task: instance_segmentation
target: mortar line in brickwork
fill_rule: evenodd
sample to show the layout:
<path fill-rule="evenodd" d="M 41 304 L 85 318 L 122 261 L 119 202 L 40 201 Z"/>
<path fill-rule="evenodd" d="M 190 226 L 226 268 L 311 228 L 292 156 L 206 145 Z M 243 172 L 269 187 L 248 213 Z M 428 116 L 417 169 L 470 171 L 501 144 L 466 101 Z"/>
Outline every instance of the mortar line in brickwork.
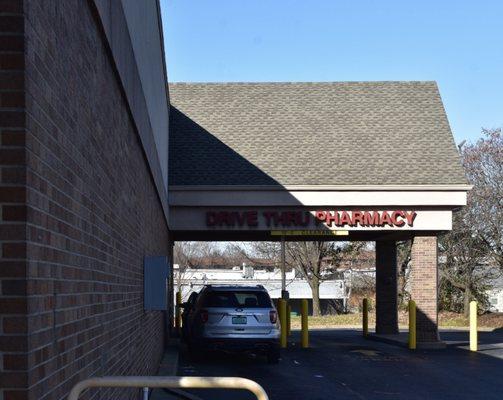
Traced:
<path fill-rule="evenodd" d="M 139 311 L 135 313 L 126 313 L 127 309 L 119 309 L 123 311 L 124 317 L 121 319 L 125 321 L 116 326 L 118 318 L 114 320 L 108 320 L 105 324 L 100 322 L 90 327 L 63 337 L 58 337 L 56 342 L 62 342 L 89 331 L 107 324 L 114 324 L 114 329 L 122 332 L 128 329 L 122 329 L 123 326 L 129 327 L 133 326 L 134 330 L 134 325 L 130 319 L 131 315 L 138 315 L 133 318 L 133 322 L 142 318 L 143 313 Z M 62 356 L 88 344 L 94 341 L 99 341 L 102 336 L 106 335 L 106 333 L 101 333 L 101 334 L 94 336 L 86 341 L 78 343 L 72 347 L 68 348 L 47 360 L 48 361 L 54 358 Z M 52 342 L 46 342 L 38 347 L 34 347 L 29 351 L 32 353 L 54 345 Z M 30 332 L 29 337 L 47 331 L 52 331 L 54 328 L 48 326 L 43 329 L 38 330 L 34 332 Z M 26 334 L 20 334 L 16 336 L 26 336 Z M 59 328 L 67 324 L 58 325 Z M 97 348 L 104 346 L 100 345 Z M 101 316 L 103 314 L 97 314 Z"/>
<path fill-rule="evenodd" d="M 33 369 L 38 367 L 41 365 L 46 364 L 59 357 L 60 357 L 70 351 L 70 349 L 62 353 L 58 353 L 44 362 L 36 365 Z M 124 348 L 121 344 L 125 341 L 130 341 L 129 335 L 123 335 L 124 339 L 115 345 L 108 349 L 110 353 L 114 353 L 113 349 L 117 347 Z M 94 349 L 97 353 L 100 348 L 108 345 L 110 341 L 106 341 L 100 345 L 96 346 Z M 72 364 L 78 364 L 78 361 L 87 356 L 89 354 L 84 354 L 80 357 L 73 360 Z M 78 372 L 62 382 L 57 386 L 64 385 L 68 381 L 72 379 Z M 59 372 L 57 369 L 53 374 L 46 376 L 44 380 L 50 379 L 51 377 Z M 98 339 L 106 333 L 103 334 L 93 338 L 92 340 Z M 39 347 L 42 348 L 46 347 L 51 345 L 47 343 L 45 346 Z M 72 349 L 79 347 L 80 346 L 74 346 Z M 43 380 L 36 383 L 37 384 L 43 382 Z M 99 360 L 98 356 L 95 360 Z M 119 330 L 119 327 L 114 330 Z M 127 325 L 132 325 L 131 323 Z M 65 367 L 68 368 L 68 365 Z M 111 367 L 108 369 L 112 369 Z M 29 387 L 33 387 L 33 385 Z"/>
<path fill-rule="evenodd" d="M 27 110 L 27 115 L 30 115 L 32 117 L 32 121 L 38 124 L 42 130 L 44 130 L 48 134 L 50 134 L 43 125 L 40 124 L 37 119 L 33 116 L 29 110 Z M 39 107 L 48 120 L 52 122 L 54 120 L 49 116 L 48 116 L 43 107 L 34 98 L 33 100 Z M 147 169 L 147 173 L 150 177 L 155 188 L 156 196 L 157 198 L 159 195 L 152 174 L 149 167 Z M 146 163 L 149 164 L 145 154 L 144 153 L 143 145 L 139 144 L 141 156 Z M 87 159 L 83 153 L 79 151 L 76 152 L 83 157 L 81 159 L 85 162 Z M 133 120 L 128 123 L 130 123 L 134 129 L 136 129 L 136 125 Z M 109 177 L 105 175 L 108 180 L 109 185 L 111 181 Z M 66 153 L 66 150 L 62 148 L 63 153 Z M 157 199 L 161 205 L 162 206 L 160 199 Z M 72 159 L 72 156 L 67 158 Z M 71 128 L 69 125 L 68 127 L 70 130 Z M 73 145 L 72 142 L 68 144 Z"/>
<path fill-rule="evenodd" d="M 143 310 L 141 306 L 143 305 L 142 297 L 139 296 L 135 297 L 131 297 L 126 303 L 118 301 L 112 302 L 109 303 L 109 310 L 98 313 L 92 313 L 92 309 L 96 306 L 102 305 L 102 302 L 94 303 L 89 303 L 89 306 L 82 305 L 70 307 L 60 307 L 56 308 L 56 318 L 60 315 L 67 316 L 70 314 L 72 315 L 68 321 L 56 323 L 56 327 L 59 328 L 81 321 L 91 321 L 98 318 L 100 320 L 104 318 L 112 317 L 116 314 L 118 314 L 114 321 L 118 319 L 121 315 L 126 314 L 128 318 L 135 314 L 143 315 Z M 46 309 L 42 312 L 40 310 L 27 315 L 31 318 L 52 314 L 52 308 L 50 309 Z M 84 330 L 78 331 L 81 332 L 85 332 L 103 325 L 105 322 L 97 322 L 97 323 L 88 327 Z M 62 340 L 75 336 L 79 332 L 73 332 L 59 338 Z M 44 327 L 29 333 L 33 334 L 45 331 L 53 328 Z M 76 316 L 72 314 L 84 313 L 82 312 L 89 312 L 83 316 Z M 49 295 L 43 297 L 50 297 Z M 110 320 L 106 319 L 106 321 L 112 321 Z"/>
<path fill-rule="evenodd" d="M 91 212 L 85 204 L 78 200 L 69 196 L 60 189 L 46 180 L 44 176 L 41 175 L 35 170 L 28 165 L 27 168 L 27 172 L 31 172 L 31 173 L 50 185 L 65 196 L 73 200 L 77 204 L 81 205 L 85 209 Z M 59 177 L 62 181 L 75 188 L 76 186 L 67 181 L 58 171 L 48 164 L 41 160 L 39 156 L 31 150 L 32 149 L 27 148 L 27 153 L 31 153 L 38 159 L 40 163 L 44 165 L 53 172 L 56 177 Z M 87 196 L 81 191 L 75 191 L 83 198 L 90 198 Z M 108 205 L 109 202 L 104 201 L 100 196 L 96 195 L 96 196 L 103 204 Z M 113 207 L 108 206 L 108 211 L 111 211 L 110 215 L 115 215 L 113 212 Z M 98 210 L 105 215 L 104 209 L 98 206 Z M 133 233 L 137 231 L 131 228 Z M 52 154 L 53 150 L 48 149 Z M 83 185 L 86 182 L 82 181 Z M 66 209 L 65 207 L 61 206 L 61 207 Z M 37 192 L 42 194 L 41 192 Z M 95 194 L 95 192 L 92 193 Z"/>
<path fill-rule="evenodd" d="M 118 277 L 125 280 L 133 280 L 140 283 L 136 284 L 132 283 L 131 284 L 121 283 L 112 283 L 109 285 L 115 285 L 117 284 L 123 286 L 134 287 L 140 285 L 143 279 L 138 279 L 131 277 L 127 277 L 123 275 L 118 274 L 102 273 L 108 277 L 114 278 Z M 64 282 L 87 283 L 92 282 L 101 283 L 105 283 L 108 281 L 92 279 L 91 278 L 87 279 L 57 278 L 56 281 L 59 282 Z M 70 266 L 70 268 L 82 271 L 89 272 L 97 272 L 101 273 L 101 270 L 91 270 L 80 267 L 74 267 Z M 51 268 L 54 266 L 59 266 L 68 267 L 68 265 L 59 263 L 43 262 Z M 30 277 L 30 280 L 36 281 L 39 280 L 47 280 L 47 278 L 41 277 Z"/>
<path fill-rule="evenodd" d="M 137 284 L 115 283 L 107 283 L 108 281 L 99 280 L 93 279 L 83 279 L 61 278 L 57 278 L 54 282 L 61 282 L 84 283 L 88 283 L 92 282 L 100 284 L 102 283 L 106 283 L 110 285 L 114 286 L 118 285 L 128 287 L 135 287 L 142 284 L 141 283 Z M 38 277 L 30 277 L 30 280 L 35 282 L 40 281 L 47 281 L 48 278 L 44 277 Z M 112 277 L 119 277 L 123 279 L 128 279 L 121 275 L 113 274 L 106 274 Z M 55 264 L 53 263 L 47 262 L 51 267 Z M 82 270 L 82 268 L 75 268 L 79 270 Z M 144 282 L 140 278 L 139 282 Z M 58 265 L 64 266 L 64 264 L 58 264 Z M 85 269 L 86 272 L 90 270 Z M 95 271 L 97 270 L 92 270 Z"/>
<path fill-rule="evenodd" d="M 26 207 L 45 215 L 49 216 L 56 221 L 63 223 L 84 234 L 85 235 L 90 236 L 108 247 L 112 247 L 98 236 L 90 233 L 77 226 L 76 224 L 60 218 L 53 214 L 49 213 L 49 211 L 43 209 L 35 205 L 30 203 Z M 80 222 L 85 222 L 91 226 L 96 228 L 104 234 L 103 236 L 111 238 L 114 237 L 114 240 L 119 243 L 123 243 L 123 241 L 116 239 L 113 234 L 108 234 L 97 225 L 81 217 L 80 215 L 70 211 L 61 206 L 62 209 L 72 214 Z M 37 228 L 44 230 L 43 228 L 31 221 L 27 221 L 32 227 Z M 129 242 L 124 242 L 124 248 L 130 249 L 134 246 L 129 246 Z M 45 231 L 59 233 L 46 228 Z M 72 238 L 60 233 L 61 235 L 66 237 L 72 240 Z M 59 205 L 58 203 L 52 202 L 54 204 Z M 45 195 L 41 195 L 41 197 L 46 197 Z M 115 234 L 117 231 L 111 231 Z"/>
<path fill-rule="evenodd" d="M 22 241 L 22 243 L 30 244 L 30 245 L 38 247 L 38 248 L 54 250 L 59 252 L 65 254 L 75 257 L 85 258 L 85 259 L 94 261 L 98 261 L 102 264 L 106 264 L 110 265 L 112 263 L 109 261 L 105 261 L 101 259 L 92 257 L 71 251 L 66 250 L 52 246 L 38 243 L 39 242 L 27 241 Z M 136 264 L 141 271 L 142 272 L 135 274 L 141 277 L 138 279 L 143 279 L 143 256 L 141 264 Z M 121 271 L 125 271 L 129 274 L 131 273 L 131 269 L 122 268 L 114 266 L 114 269 Z M 116 260 L 119 262 L 112 264 L 117 265 L 121 264 L 120 260 Z M 70 264 L 66 263 L 64 264 L 60 263 L 62 265 L 67 266 Z M 129 265 L 134 266 L 135 264 L 126 263 Z M 78 268 L 86 268 L 85 266 L 81 266 Z M 96 270 L 94 271 L 102 272 L 102 270 Z M 110 274 L 112 275 L 119 276 L 118 274 Z M 117 258 L 112 256 L 111 256 L 111 258 Z M 19 258 L 12 258 L 15 259 L 21 259 Z M 51 263 L 51 261 L 45 261 Z"/>
<path fill-rule="evenodd" d="M 28 166 L 26 171 L 34 174 L 33 175 L 39 178 L 46 183 L 76 204 L 81 206 L 91 214 L 97 215 L 97 213 L 92 211 L 81 202 L 74 198 L 76 197 L 71 197 L 54 185 L 50 184 L 44 177 Z M 93 224 L 89 221 L 73 211 L 62 205 L 52 200 L 52 198 L 46 195 L 37 189 L 32 186 L 27 185 L 27 190 L 32 190 L 36 193 L 41 197 L 50 201 L 76 217 L 81 220 L 86 222 L 93 226 L 95 226 L 102 231 L 98 225 Z M 47 215 L 47 211 L 40 209 L 29 203 L 28 206 L 43 212 Z M 131 230 L 130 234 L 133 234 L 138 231 L 131 226 L 127 227 L 132 229 Z M 105 225 L 110 226 L 113 222 L 107 223 L 101 219 L 99 220 Z M 98 211 L 99 211 L 104 215 L 106 214 L 103 209 L 98 207 Z M 82 195 L 81 198 L 90 198 L 86 196 L 81 192 L 76 192 Z M 119 219 L 113 212 L 112 213 L 112 219 Z M 62 222 L 69 224 L 69 223 L 63 220 L 59 220 Z M 60 176 L 59 174 L 55 173 L 56 176 Z M 65 181 L 71 186 L 70 182 Z M 110 210 L 114 209 L 110 206 Z M 118 235 L 118 237 L 122 237 L 122 235 Z M 40 158 L 36 155 L 37 159 Z"/>
<path fill-rule="evenodd" d="M 67 149 L 65 146 L 61 146 L 59 142 L 53 139 L 53 135 L 50 135 L 50 133 L 44 126 L 39 119 L 29 111 L 26 112 L 27 116 L 31 117 L 30 121 L 37 125 L 41 131 L 43 131 L 47 134 L 46 137 L 48 140 L 52 140 L 55 145 L 59 147 L 66 160 L 73 160 L 74 162 L 75 158 L 73 154 L 69 154 Z M 78 150 L 78 147 L 73 144 L 70 140 L 66 144 L 73 149 L 75 149 L 77 154 L 81 157 L 79 161 L 83 164 L 89 162 L 86 156 L 83 152 Z M 34 139 L 38 141 L 40 145 L 45 147 L 49 151 L 53 154 L 53 149 L 46 144 L 47 143 L 41 141 L 35 133 L 38 130 L 34 130 L 28 129 Z M 39 109 L 46 115 L 47 119 L 51 124 L 55 125 L 52 118 L 45 113 L 42 106 L 39 104 Z M 105 178 L 107 184 L 111 185 L 112 181 L 109 176 L 105 174 L 101 177 Z M 39 103 L 35 100 L 34 100 L 35 104 Z M 73 130 L 70 126 L 68 130 Z M 65 132 L 63 130 L 59 129 L 61 132 Z M 89 132 L 89 135 L 92 135 L 92 132 Z"/>
<path fill-rule="evenodd" d="M 139 253 L 135 253 L 124 251 L 112 246 L 107 246 L 107 248 L 111 250 L 110 252 L 104 251 L 92 245 L 86 245 L 87 249 L 96 249 L 101 254 L 111 257 L 114 261 L 117 261 L 127 265 L 135 265 L 134 261 L 138 256 Z M 80 256 L 92 260 L 101 260 L 101 259 L 89 257 L 86 253 L 72 251 L 59 248 L 52 245 L 46 244 L 26 238 L 23 242 L 30 243 L 38 247 L 42 247 L 63 252 L 75 256 Z M 29 226 L 45 233 L 49 233 L 53 235 L 57 235 L 70 241 L 79 243 L 79 241 L 57 231 L 49 230 L 33 223 L 28 223 Z M 113 250 L 114 251 L 122 255 L 122 257 L 112 255 Z M 124 268 L 119 268 L 119 270 L 128 270 Z M 87 236 L 94 237 L 93 235 L 85 235 Z M 108 263 L 105 261 L 100 261 L 103 263 Z"/>
<path fill-rule="evenodd" d="M 154 195 L 162 206 L 162 202 L 159 198 L 159 194 L 156 187 L 150 168 L 146 168 L 146 173 L 150 176 L 151 182 L 154 188 Z M 140 155 L 138 155 L 142 158 L 143 162 L 148 164 L 148 159 L 147 159 L 143 148 L 140 143 L 139 148 Z M 42 130 L 49 134 L 50 134 L 43 125 L 42 126 L 36 118 L 32 118 L 32 121 L 38 125 Z M 82 161 L 86 162 L 87 158 L 86 155 L 81 152 L 74 146 L 71 147 L 77 149 L 77 153 L 82 157 Z M 109 176 L 106 173 L 101 176 L 107 180 L 110 185 L 112 182 Z M 113 169 L 113 165 L 104 165 L 105 169 Z M 33 137 L 38 140 L 41 145 L 47 147 L 45 143 L 41 142 L 36 136 Z M 73 160 L 73 157 L 71 155 L 67 155 L 67 159 Z M 62 153 L 67 153 L 65 149 L 61 147 Z M 132 140 L 136 143 L 138 138 L 136 137 Z M 48 120 L 52 122 L 52 119 L 48 116 Z M 135 128 L 135 124 L 131 122 L 133 128 Z M 29 111 L 27 115 L 31 115 Z M 71 142 L 68 144 L 73 145 Z M 41 107 L 43 112 L 43 107 Z M 39 103 L 35 101 L 35 103 Z"/>
<path fill-rule="evenodd" d="M 98 249 L 100 253 L 109 256 L 113 259 L 123 264 L 132 266 L 136 264 L 132 261 L 139 256 L 136 254 L 131 254 L 127 255 L 124 251 L 118 249 L 117 247 L 107 246 L 109 249 L 114 250 L 123 255 L 123 257 L 117 256 L 113 256 L 111 252 L 107 252 L 89 244 L 88 248 L 93 249 Z M 59 251 L 74 256 L 78 256 L 87 259 L 100 261 L 101 264 L 106 264 L 107 262 L 101 259 L 89 257 L 86 253 L 71 251 L 67 249 L 65 251 L 61 248 L 42 243 L 41 242 L 25 239 L 26 243 L 34 244 L 38 248 L 46 248 Z M 45 229 L 40 226 L 30 222 L 30 227 L 52 235 L 56 235 L 70 241 L 80 243 L 79 241 L 61 233 L 58 231 L 54 231 Z M 115 267 L 122 271 L 127 271 L 129 270 L 126 268 Z M 68 264 L 57 263 L 62 265 L 66 265 Z"/>

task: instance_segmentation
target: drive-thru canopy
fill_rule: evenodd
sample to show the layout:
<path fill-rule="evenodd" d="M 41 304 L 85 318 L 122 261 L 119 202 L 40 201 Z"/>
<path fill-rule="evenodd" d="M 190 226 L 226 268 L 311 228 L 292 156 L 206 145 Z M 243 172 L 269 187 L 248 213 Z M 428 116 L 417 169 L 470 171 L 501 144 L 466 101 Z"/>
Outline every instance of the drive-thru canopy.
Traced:
<path fill-rule="evenodd" d="M 177 239 L 270 239 L 271 230 L 355 230 L 348 238 L 376 238 L 385 231 L 387 235 L 413 231 L 443 231 L 451 229 L 451 211 L 464 204 L 468 188 L 436 84 L 432 82 L 356 82 L 352 83 L 263 83 L 173 84 L 169 86 L 171 103 L 170 130 L 170 184 L 169 199 L 172 228 Z"/>
<path fill-rule="evenodd" d="M 170 208 L 170 224 L 175 240 L 275 240 L 281 237 L 296 240 L 327 238 L 331 240 L 376 240 L 377 278 L 377 332 L 396 332 L 396 240 L 413 239 L 412 294 L 418 304 L 418 340 L 437 341 L 437 234 L 451 229 L 452 211 L 464 205 L 469 190 L 437 87 L 434 82 L 345 82 L 341 83 L 234 83 L 170 84 L 169 204 Z"/>

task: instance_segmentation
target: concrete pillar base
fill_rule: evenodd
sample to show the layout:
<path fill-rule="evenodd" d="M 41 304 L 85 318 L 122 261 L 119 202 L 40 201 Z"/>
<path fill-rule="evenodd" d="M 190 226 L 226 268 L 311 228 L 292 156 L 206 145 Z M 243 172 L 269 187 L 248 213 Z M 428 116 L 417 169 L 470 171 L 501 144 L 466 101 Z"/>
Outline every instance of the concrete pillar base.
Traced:
<path fill-rule="evenodd" d="M 368 339 L 371 340 L 385 343 L 402 347 L 408 348 L 408 332 L 402 332 L 398 334 L 382 334 L 372 333 L 367 336 Z M 433 342 L 418 342 L 416 347 L 417 349 L 430 350 L 445 349 L 447 346 L 445 342 L 441 341 L 435 341 Z"/>

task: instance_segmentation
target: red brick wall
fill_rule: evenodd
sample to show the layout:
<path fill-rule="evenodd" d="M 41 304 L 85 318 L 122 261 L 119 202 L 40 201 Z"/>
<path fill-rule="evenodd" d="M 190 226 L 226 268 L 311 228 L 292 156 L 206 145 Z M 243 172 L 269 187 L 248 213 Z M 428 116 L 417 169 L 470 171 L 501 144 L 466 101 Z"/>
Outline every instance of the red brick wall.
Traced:
<path fill-rule="evenodd" d="M 417 342 L 433 342 L 439 340 L 438 333 L 438 287 L 437 254 L 437 236 L 415 236 L 413 240 L 411 254 L 411 271 L 410 275 L 411 287 L 411 297 L 416 302 L 417 308 Z"/>
<path fill-rule="evenodd" d="M 2 55 L 2 90 L 17 90 L 16 94 L 2 95 L 1 203 L 2 217 L 0 236 L 2 243 L 1 277 L 2 347 L 2 386 L 4 399 L 63 399 L 76 381 L 92 375 L 154 374 L 163 349 L 163 313 L 143 311 L 143 256 L 169 254 L 169 235 L 158 197 L 138 137 L 103 38 L 89 2 L 74 0 L 42 2 L 19 2 L 2 2 L 1 8 L 10 7 L 25 17 L 8 15 L 1 26 L 13 31 L 24 31 L 25 41 L 22 36 L 2 38 L 0 51 L 18 51 L 6 58 Z M 86 398 L 102 399 L 133 398 L 137 391 L 91 391 Z M 5 74 L 6 67 L 17 70 Z M 5 112 L 2 107 L 16 107 Z"/>
<path fill-rule="evenodd" d="M 26 398 L 18 389 L 24 389 L 28 383 L 27 360 L 28 339 L 26 335 L 27 329 L 27 300 L 25 296 L 28 287 L 27 283 L 26 240 L 26 168 L 25 136 L 24 55 L 24 23 L 22 2 L 9 1 L 0 3 L 0 163 L 1 167 L 0 182 L 0 255 L 0 313 L 1 317 L 0 328 L 0 388 L 5 388 L 0 398 L 7 399 L 22 399 Z"/>

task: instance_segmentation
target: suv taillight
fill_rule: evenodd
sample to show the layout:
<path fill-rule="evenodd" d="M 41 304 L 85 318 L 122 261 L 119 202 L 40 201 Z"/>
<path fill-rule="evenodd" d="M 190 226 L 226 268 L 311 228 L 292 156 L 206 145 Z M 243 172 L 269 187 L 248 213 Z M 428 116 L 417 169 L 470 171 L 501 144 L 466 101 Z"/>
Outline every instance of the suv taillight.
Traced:
<path fill-rule="evenodd" d="M 208 311 L 206 310 L 201 310 L 200 315 L 201 320 L 204 324 L 205 323 L 208 321 Z"/>
<path fill-rule="evenodd" d="M 274 324 L 275 323 L 277 322 L 277 312 L 275 311 L 270 311 L 269 315 L 270 317 L 270 322 Z"/>

